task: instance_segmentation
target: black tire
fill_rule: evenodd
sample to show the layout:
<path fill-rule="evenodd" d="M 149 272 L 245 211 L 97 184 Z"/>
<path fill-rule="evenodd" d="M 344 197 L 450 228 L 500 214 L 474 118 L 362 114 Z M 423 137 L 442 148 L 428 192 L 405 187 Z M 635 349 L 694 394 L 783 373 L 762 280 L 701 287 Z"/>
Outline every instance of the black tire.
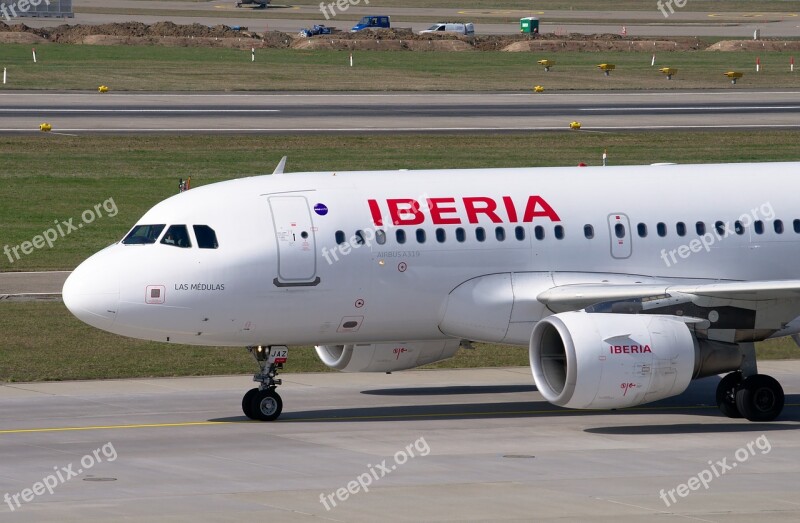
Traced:
<path fill-rule="evenodd" d="M 257 419 L 253 409 L 253 399 L 255 395 L 259 392 L 259 388 L 253 388 L 247 392 L 244 396 L 242 400 L 242 409 L 244 414 L 249 418 L 254 420 Z"/>
<path fill-rule="evenodd" d="M 736 396 L 737 407 L 744 417 L 751 421 L 761 422 L 774 420 L 782 411 L 785 399 L 784 391 L 779 383 L 773 377 L 766 375 L 757 374 L 745 378 L 742 382 Z"/>
<path fill-rule="evenodd" d="M 263 421 L 272 421 L 278 418 L 282 411 L 282 400 L 278 393 L 273 389 L 267 389 L 259 391 L 253 398 L 251 405 L 252 411 L 256 419 Z"/>
<path fill-rule="evenodd" d="M 719 383 L 716 392 L 716 402 L 718 407 L 723 414 L 730 418 L 742 418 L 743 416 L 738 407 L 736 401 L 737 392 L 743 379 L 741 372 L 732 372 L 723 377 Z"/>

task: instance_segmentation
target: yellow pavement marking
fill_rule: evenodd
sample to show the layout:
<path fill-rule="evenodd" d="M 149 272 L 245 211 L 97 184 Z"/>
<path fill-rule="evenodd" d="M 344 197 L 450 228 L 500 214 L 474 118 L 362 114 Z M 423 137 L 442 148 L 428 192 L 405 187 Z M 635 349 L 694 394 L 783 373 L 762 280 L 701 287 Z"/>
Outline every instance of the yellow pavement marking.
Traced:
<path fill-rule="evenodd" d="M 352 421 L 375 420 L 450 417 L 529 415 L 543 414 L 554 415 L 569 415 L 636 412 L 648 411 L 652 412 L 661 411 L 715 409 L 716 405 L 697 405 L 693 406 L 647 407 L 634 407 L 613 411 L 601 409 L 594 410 L 590 409 L 583 410 L 561 409 L 538 410 L 500 411 L 472 412 L 429 413 L 393 414 L 358 416 L 340 416 L 318 417 L 287 419 L 279 420 L 271 423 L 335 421 Z M 36 428 L 0 430 L 0 434 L 44 433 L 103 430 L 182 427 L 223 425 L 236 424 L 261 424 L 262 422 L 247 420 L 239 421 L 209 421 L 118 425 L 71 427 Z M 796 407 L 800 404 L 786 404 L 785 407 Z"/>
<path fill-rule="evenodd" d="M 102 430 L 121 429 L 150 428 L 175 427 L 197 426 L 218 425 L 234 423 L 239 422 L 222 422 L 206 421 L 204 422 L 163 423 L 157 424 L 142 424 L 120 425 L 95 426 L 75 427 L 31 428 L 33 429 L 20 429 L 0 430 L 0 434 L 38 433 L 76 431 Z"/>

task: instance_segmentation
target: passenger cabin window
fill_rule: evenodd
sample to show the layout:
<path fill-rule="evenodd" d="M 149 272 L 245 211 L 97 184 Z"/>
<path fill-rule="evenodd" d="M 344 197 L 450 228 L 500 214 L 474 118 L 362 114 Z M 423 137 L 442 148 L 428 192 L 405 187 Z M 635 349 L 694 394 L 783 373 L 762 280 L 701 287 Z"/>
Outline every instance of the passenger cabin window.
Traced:
<path fill-rule="evenodd" d="M 199 249 L 218 249 L 218 243 L 215 231 L 210 227 L 206 225 L 194 225 L 193 228 Z"/>
<path fill-rule="evenodd" d="M 386 233 L 383 229 L 378 229 L 376 232 L 376 242 L 380 245 L 384 245 L 386 242 Z"/>
<path fill-rule="evenodd" d="M 462 242 L 463 243 L 466 239 L 466 234 L 464 228 L 460 227 L 456 229 L 456 238 L 458 242 Z"/>
<path fill-rule="evenodd" d="M 191 243 L 186 225 L 170 225 L 160 243 L 162 244 L 174 246 L 182 248 L 191 248 Z"/>
<path fill-rule="evenodd" d="M 359 245 L 363 245 L 366 243 L 364 233 L 362 230 L 357 230 L 355 233 L 356 244 Z"/>
<path fill-rule="evenodd" d="M 341 245 L 345 243 L 346 241 L 346 237 L 344 232 L 340 230 L 337 230 L 335 234 L 335 240 L 337 244 Z"/>
<path fill-rule="evenodd" d="M 620 239 L 625 238 L 626 232 L 624 225 L 617 223 L 614 228 L 615 234 L 616 237 Z"/>
<path fill-rule="evenodd" d="M 775 233 L 780 234 L 784 233 L 784 228 L 782 220 L 775 220 L 773 223 Z"/>
<path fill-rule="evenodd" d="M 424 229 L 417 229 L 416 232 L 416 236 L 417 242 L 421 244 L 426 242 L 426 234 Z"/>
<path fill-rule="evenodd" d="M 667 228 L 665 223 L 661 222 L 660 222 L 658 223 L 657 224 L 657 233 L 659 237 L 665 237 L 667 234 Z"/>
<path fill-rule="evenodd" d="M 556 225 L 554 229 L 554 234 L 556 238 L 556 239 L 560 240 L 564 239 L 564 227 L 560 225 Z"/>
<path fill-rule="evenodd" d="M 637 230 L 639 237 L 643 238 L 647 236 L 647 228 L 646 224 L 640 222 L 637 226 Z"/>
<path fill-rule="evenodd" d="M 446 240 L 446 233 L 444 229 L 442 228 L 437 228 L 436 231 L 436 238 L 439 243 L 444 243 Z"/>
<path fill-rule="evenodd" d="M 734 229 L 737 235 L 743 235 L 745 231 L 745 227 L 743 226 L 742 222 L 737 220 L 734 224 Z"/>
<path fill-rule="evenodd" d="M 496 239 L 501 242 L 505 240 L 505 229 L 502 227 L 496 227 L 495 231 Z"/>
<path fill-rule="evenodd" d="M 686 235 L 687 231 L 686 226 L 684 222 L 677 222 L 676 225 L 676 231 L 678 235 L 678 236 L 682 237 Z"/>
<path fill-rule="evenodd" d="M 763 221 L 759 220 L 758 220 L 754 222 L 754 229 L 756 233 L 760 235 L 764 233 L 764 225 Z"/>
<path fill-rule="evenodd" d="M 486 236 L 485 229 L 482 227 L 478 227 L 476 230 L 476 239 L 480 242 L 484 242 L 486 238 Z"/>
<path fill-rule="evenodd" d="M 545 237 L 545 232 L 544 227 L 540 226 L 536 226 L 534 230 L 535 236 L 537 240 L 543 240 Z"/>
<path fill-rule="evenodd" d="M 396 231 L 396 240 L 398 244 L 404 244 L 406 241 L 406 234 L 404 230 L 400 229 Z"/>
<path fill-rule="evenodd" d="M 515 229 L 515 236 L 517 240 L 522 241 L 525 239 L 525 228 L 522 226 L 516 226 Z"/>
<path fill-rule="evenodd" d="M 584 226 L 584 234 L 587 239 L 593 239 L 594 235 L 593 225 L 588 224 Z"/>
<path fill-rule="evenodd" d="M 697 222 L 696 225 L 696 233 L 699 235 L 704 235 L 706 231 L 706 228 L 704 222 Z"/>
<path fill-rule="evenodd" d="M 157 225 L 136 225 L 121 242 L 126 245 L 142 245 L 155 243 L 165 226 L 165 224 L 161 224 Z"/>
<path fill-rule="evenodd" d="M 800 219 L 797 219 L 793 220 L 793 229 L 795 233 L 800 233 Z"/>
<path fill-rule="evenodd" d="M 724 223 L 722 221 L 718 221 L 716 222 L 715 223 L 715 229 L 718 235 L 720 236 L 724 236 L 726 228 Z"/>

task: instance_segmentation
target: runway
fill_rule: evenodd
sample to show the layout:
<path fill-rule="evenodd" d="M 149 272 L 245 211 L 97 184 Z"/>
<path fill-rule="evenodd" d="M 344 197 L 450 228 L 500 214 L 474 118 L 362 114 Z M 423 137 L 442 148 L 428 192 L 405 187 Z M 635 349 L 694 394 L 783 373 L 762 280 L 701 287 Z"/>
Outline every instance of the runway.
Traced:
<path fill-rule="evenodd" d="M 800 91 L 708 91 L 529 93 L 371 93 L 344 94 L 330 93 L 219 94 L 135 93 L 62 93 L 12 92 L 0 93 L 0 133 L 36 133 L 41 122 L 49 122 L 56 133 L 265 133 L 430 132 L 497 132 L 567 130 L 571 121 L 581 121 L 584 131 L 713 129 L 748 128 L 800 128 Z"/>
<path fill-rule="evenodd" d="M 0 272 L 0 300 L 60 299 L 62 286 L 72 271 L 49 271 L 47 272 Z"/>
<path fill-rule="evenodd" d="M 386 374 L 285 374 L 281 391 L 285 404 L 282 419 L 272 423 L 246 422 L 239 409 L 241 394 L 253 385 L 248 376 L 48 383 L 0 384 L 0 496 L 19 494 L 60 469 L 66 480 L 28 502 L 0 502 L 0 517 L 10 522 L 114 521 L 241 521 L 253 518 L 282 521 L 567 521 L 587 520 L 626 522 L 682 518 L 697 521 L 796 521 L 800 513 L 795 491 L 800 475 L 800 361 L 762 363 L 761 370 L 783 382 L 788 404 L 779 422 L 761 424 L 723 418 L 712 404 L 717 377 L 695 382 L 685 394 L 667 401 L 619 412 L 571 412 L 548 405 L 535 390 L 528 368 L 426 371 Z M 686 483 L 722 461 L 726 469 L 703 486 L 667 504 L 659 495 Z M 360 476 L 367 490 L 354 483 Z M 364 474 L 374 477 L 367 486 Z"/>

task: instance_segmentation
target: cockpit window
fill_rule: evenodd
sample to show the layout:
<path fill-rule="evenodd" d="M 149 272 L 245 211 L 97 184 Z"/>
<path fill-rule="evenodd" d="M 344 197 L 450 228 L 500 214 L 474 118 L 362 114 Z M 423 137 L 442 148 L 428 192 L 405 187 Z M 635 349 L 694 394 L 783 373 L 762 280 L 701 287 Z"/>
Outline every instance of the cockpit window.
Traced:
<path fill-rule="evenodd" d="M 206 225 L 194 225 L 193 227 L 195 235 L 199 248 L 204 249 L 214 249 L 218 248 L 217 238 L 214 230 Z"/>
<path fill-rule="evenodd" d="M 126 245 L 142 245 L 155 243 L 165 226 L 165 224 L 160 224 L 156 225 L 136 225 L 121 242 Z"/>
<path fill-rule="evenodd" d="M 163 244 L 170 245 L 182 248 L 190 248 L 191 244 L 186 225 L 170 225 L 160 243 Z"/>

